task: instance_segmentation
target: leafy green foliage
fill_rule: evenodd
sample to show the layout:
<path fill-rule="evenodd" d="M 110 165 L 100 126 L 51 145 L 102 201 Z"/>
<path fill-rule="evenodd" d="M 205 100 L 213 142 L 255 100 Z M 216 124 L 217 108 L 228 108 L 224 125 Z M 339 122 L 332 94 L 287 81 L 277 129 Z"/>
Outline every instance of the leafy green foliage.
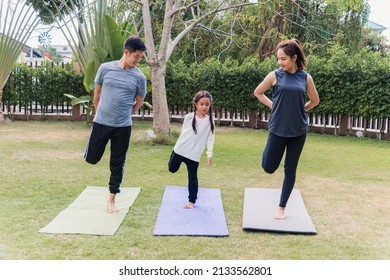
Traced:
<path fill-rule="evenodd" d="M 62 8 L 64 3 L 64 0 L 26 0 L 26 3 L 31 4 L 34 9 L 38 12 L 39 16 L 44 24 L 51 24 L 57 20 L 62 20 L 65 16 L 69 14 L 69 9 Z M 74 0 L 72 1 L 67 1 L 66 5 L 67 4 L 71 10 L 76 9 L 76 7 L 81 7 L 83 0 Z"/>
<path fill-rule="evenodd" d="M 105 19 L 107 27 L 109 34 L 108 38 L 109 38 L 110 55 L 112 55 L 112 59 L 119 59 L 122 57 L 123 53 L 123 45 L 125 41 L 128 36 L 128 34 L 122 31 L 113 18 L 107 15 L 105 15 Z"/>
<path fill-rule="evenodd" d="M 90 95 L 86 96 L 76 97 L 70 94 L 65 94 L 63 95 L 71 99 L 71 105 L 73 106 L 78 105 L 82 105 L 84 108 L 89 109 L 90 106 L 89 106 L 92 100 L 92 99 Z"/>
<path fill-rule="evenodd" d="M 65 94 L 63 95 L 71 99 L 71 104 L 73 107 L 79 105 L 86 109 L 86 118 L 87 124 L 90 124 L 91 119 L 91 115 L 93 108 L 93 100 L 91 95 L 85 95 L 80 97 L 76 97 L 70 94 Z"/>
<path fill-rule="evenodd" d="M 35 12 L 31 6 L 32 5 L 26 5 L 21 1 L 0 1 L 0 100 L 1 102 L 3 88 L 17 60 L 21 53 L 23 48 L 32 32 L 39 22 L 39 18 L 35 14 Z"/>
<path fill-rule="evenodd" d="M 261 105 L 253 95 L 254 89 L 267 73 L 276 67 L 276 60 L 270 60 L 260 63 L 258 59 L 253 57 L 247 59 L 241 64 L 233 60 L 227 60 L 223 63 L 219 62 L 215 59 L 206 60 L 202 63 L 186 66 L 182 60 L 176 63 L 169 63 L 167 69 L 166 81 L 168 102 L 171 106 L 179 106 L 190 107 L 192 103 L 192 98 L 197 91 L 204 90 L 208 90 L 213 96 L 213 108 L 222 108 L 230 110 L 250 110 L 262 108 L 266 111 L 265 106 Z"/>
<path fill-rule="evenodd" d="M 33 68 L 23 64 L 18 64 L 10 76 L 4 90 L 3 100 L 5 100 L 7 104 L 13 104 L 21 106 L 27 106 L 33 103 L 37 103 L 44 107 L 54 104 L 60 104 L 69 100 L 63 94 L 71 95 L 79 97 L 85 94 L 82 83 L 84 75 L 76 73 L 68 64 L 63 68 L 59 66 L 53 66 L 49 63 L 43 63 L 40 68 Z"/>
<path fill-rule="evenodd" d="M 241 62 L 247 57 L 256 54 L 262 58 L 271 57 L 274 53 L 275 47 L 280 40 L 294 37 L 307 44 L 305 48 L 309 53 L 320 53 L 325 50 L 324 46 L 330 42 L 338 44 L 347 48 L 353 53 L 366 46 L 365 32 L 369 9 L 367 2 L 363 0 L 346 1 L 342 0 L 306 1 L 275 0 L 271 1 L 258 1 L 258 5 L 245 7 L 237 11 L 223 12 L 223 16 L 207 19 L 180 42 L 172 57 L 173 61 L 182 59 L 187 63 L 200 62 L 210 58 L 215 58 L 221 62 L 230 57 Z"/>
<path fill-rule="evenodd" d="M 390 116 L 390 59 L 382 57 L 380 52 L 373 52 L 363 49 L 356 53 L 351 53 L 348 48 L 342 47 L 337 44 L 331 44 L 323 56 L 310 55 L 307 71 L 312 75 L 320 98 L 320 105 L 312 110 L 316 114 L 332 114 L 356 116 L 361 116 L 369 118 L 377 118 Z M 210 59 L 198 64 L 194 63 L 188 66 L 182 61 L 168 64 L 166 80 L 168 103 L 172 106 L 190 107 L 193 95 L 200 90 L 208 90 L 214 96 L 213 107 L 231 110 L 247 110 L 260 109 L 264 112 L 268 110 L 265 106 L 261 105 L 253 95 L 253 91 L 268 73 L 278 67 L 274 56 L 260 62 L 256 57 L 249 58 L 240 64 L 236 61 L 228 59 L 224 62 L 219 62 L 215 59 Z M 273 95 L 269 91 L 268 96 Z"/>
<path fill-rule="evenodd" d="M 44 24 L 52 24 L 54 21 L 63 19 L 65 16 L 69 15 L 70 11 L 82 6 L 82 0 L 67 1 L 67 4 L 71 10 L 62 8 L 64 4 L 64 0 L 26 0 L 26 3 L 31 4 L 34 9 L 38 12 L 39 16 Z"/>
<path fill-rule="evenodd" d="M 383 58 L 379 52 L 375 53 L 364 49 L 355 54 L 351 54 L 348 49 L 334 43 L 323 56 L 310 55 L 307 71 L 312 75 L 318 92 L 320 96 L 320 105 L 313 109 L 313 113 L 320 114 L 331 114 L 355 116 L 362 116 L 368 118 L 390 117 L 390 58 Z M 201 63 L 188 65 L 182 61 L 175 63 L 168 63 L 165 77 L 168 103 L 171 108 L 191 108 L 193 95 L 199 90 L 208 90 L 213 96 L 213 108 L 236 111 L 243 110 L 249 111 L 259 109 L 264 112 L 269 110 L 253 96 L 253 91 L 268 73 L 278 67 L 274 56 L 261 61 L 256 57 L 249 57 L 241 63 L 232 59 L 228 59 L 223 63 L 211 58 Z M 47 64 L 38 69 L 30 68 L 24 65 L 17 65 L 4 90 L 4 101 L 17 103 L 24 106 L 34 101 L 46 106 L 64 101 L 64 94 L 71 95 L 78 99 L 86 93 L 81 89 L 83 76 L 68 68 L 52 67 Z M 151 108 L 151 94 L 148 93 L 145 106 Z M 150 82 L 150 69 L 146 67 L 142 69 Z M 86 99 L 75 101 L 83 103 Z M 272 97 L 271 90 L 267 95 Z M 149 82 L 147 89 L 151 90 Z M 88 85 L 93 84 L 93 79 Z"/>
<path fill-rule="evenodd" d="M 326 55 L 322 57 L 310 56 L 307 70 L 313 77 L 320 96 L 320 105 L 313 110 L 315 113 L 329 113 L 354 116 L 360 115 L 364 117 L 375 118 L 390 116 L 390 101 L 389 97 L 390 91 L 390 58 L 383 58 L 379 52 L 371 52 L 363 49 L 356 53 L 350 54 L 349 49 L 334 45 L 328 49 Z"/>
<path fill-rule="evenodd" d="M 121 25 L 117 24 L 112 16 L 106 14 L 104 17 L 104 23 L 106 40 L 105 41 L 105 46 L 101 47 L 101 46 L 94 48 L 94 59 L 90 61 L 86 69 L 84 79 L 84 83 L 85 89 L 89 92 L 93 91 L 94 87 L 94 80 L 98 67 L 103 63 L 114 60 L 118 60 L 122 57 L 123 53 L 123 47 L 126 40 L 130 35 L 134 35 L 135 29 L 134 25 L 130 24 L 126 22 Z M 150 71 L 148 67 L 144 66 L 145 67 L 140 67 L 141 71 L 147 76 L 148 84 L 148 88 L 150 92 Z"/>
<path fill-rule="evenodd" d="M 86 70 L 86 72 L 84 76 L 83 84 L 87 92 L 91 92 L 94 88 L 94 78 L 96 73 L 95 72 L 95 61 L 91 61 L 88 66 Z"/>

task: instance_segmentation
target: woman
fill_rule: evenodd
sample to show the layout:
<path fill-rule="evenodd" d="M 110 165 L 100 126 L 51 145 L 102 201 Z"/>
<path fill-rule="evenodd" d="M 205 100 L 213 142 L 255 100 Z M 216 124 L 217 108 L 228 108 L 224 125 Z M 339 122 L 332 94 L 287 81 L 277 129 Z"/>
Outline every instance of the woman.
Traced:
<path fill-rule="evenodd" d="M 262 162 L 262 167 L 264 171 L 271 174 L 275 172 L 279 166 L 286 149 L 286 155 L 284 165 L 284 173 L 285 173 L 280 200 L 275 219 L 281 220 L 286 218 L 285 211 L 286 205 L 294 186 L 299 158 L 305 142 L 308 124 L 308 116 L 307 111 L 313 108 L 319 104 L 319 97 L 317 92 L 311 75 L 304 71 L 307 61 L 301 45 L 299 41 L 295 39 L 281 41 L 276 48 L 277 59 L 280 68 L 269 73 L 254 91 L 254 95 L 265 105 L 271 109 L 271 115 L 269 121 L 269 134 L 266 146 L 263 153 Z M 272 101 L 264 93 L 272 87 Z M 305 98 L 307 93 L 309 101 Z"/>

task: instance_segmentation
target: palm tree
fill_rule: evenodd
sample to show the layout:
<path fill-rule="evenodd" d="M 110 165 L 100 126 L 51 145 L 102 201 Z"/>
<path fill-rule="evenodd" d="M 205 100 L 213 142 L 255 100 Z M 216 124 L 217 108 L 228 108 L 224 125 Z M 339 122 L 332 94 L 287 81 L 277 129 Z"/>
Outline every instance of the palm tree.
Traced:
<path fill-rule="evenodd" d="M 96 72 L 101 63 L 111 60 L 118 59 L 122 56 L 124 40 L 131 34 L 133 34 L 135 30 L 130 23 L 129 14 L 124 6 L 129 4 L 129 0 L 53 0 L 49 2 L 44 0 L 25 0 L 31 2 L 34 8 L 38 13 L 43 23 L 55 26 L 60 29 L 76 57 L 78 63 L 83 74 L 93 78 L 83 82 L 88 92 L 91 90 L 90 85 Z"/>
<path fill-rule="evenodd" d="M 23 48 L 33 31 L 36 27 L 40 20 L 35 11 L 31 5 L 22 0 L 0 1 L 0 121 L 4 120 L 3 114 L 2 97 L 3 89 L 18 57 L 21 53 Z"/>

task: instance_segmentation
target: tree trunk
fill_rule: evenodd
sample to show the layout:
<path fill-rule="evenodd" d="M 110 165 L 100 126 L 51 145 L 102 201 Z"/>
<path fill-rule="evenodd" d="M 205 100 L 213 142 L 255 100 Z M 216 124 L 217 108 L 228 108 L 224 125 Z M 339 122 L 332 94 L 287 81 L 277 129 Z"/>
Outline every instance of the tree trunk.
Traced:
<path fill-rule="evenodd" d="M 341 136 L 343 136 L 347 135 L 348 131 L 348 129 L 349 117 L 344 115 L 341 115 L 340 117 L 339 134 Z"/>
<path fill-rule="evenodd" d="M 153 129 L 155 134 L 159 134 L 170 135 L 170 125 L 168 104 L 166 95 L 165 76 L 166 64 L 162 64 L 156 63 L 151 65 L 151 75 L 152 91 L 153 113 Z"/>

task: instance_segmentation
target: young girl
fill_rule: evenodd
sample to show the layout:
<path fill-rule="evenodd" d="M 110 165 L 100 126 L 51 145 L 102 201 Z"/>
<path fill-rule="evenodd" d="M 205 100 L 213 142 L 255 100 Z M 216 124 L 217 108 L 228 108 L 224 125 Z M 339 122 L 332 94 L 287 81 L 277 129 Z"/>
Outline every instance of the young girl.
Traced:
<path fill-rule="evenodd" d="M 206 167 L 211 166 L 212 162 L 213 148 L 215 136 L 214 131 L 214 122 L 211 114 L 209 115 L 206 114 L 211 110 L 212 97 L 210 93 L 206 91 L 199 91 L 193 99 L 195 109 L 193 113 L 189 113 L 185 116 L 182 128 L 181 134 L 175 145 L 168 164 L 169 170 L 170 172 L 174 173 L 178 171 L 182 162 L 186 163 L 188 174 L 188 178 L 189 202 L 183 207 L 189 209 L 193 209 L 197 198 L 198 188 L 198 181 L 197 172 L 200 159 L 206 145 L 207 145 L 207 155 L 208 159 Z"/>
<path fill-rule="evenodd" d="M 265 172 L 272 174 L 276 171 L 280 163 L 284 153 L 286 151 L 284 166 L 284 178 L 280 200 L 275 218 L 281 220 L 286 219 L 285 210 L 287 202 L 295 184 L 296 172 L 300 155 L 305 142 L 308 124 L 308 118 L 307 111 L 313 108 L 319 104 L 319 97 L 317 92 L 311 75 L 304 71 L 307 61 L 306 57 L 299 41 L 295 39 L 283 41 L 278 44 L 276 53 L 278 62 L 280 68 L 269 73 L 257 87 L 253 93 L 260 101 L 271 109 L 271 115 L 269 121 L 269 135 L 262 159 L 262 166 Z M 264 94 L 269 88 L 273 88 L 272 101 Z M 308 102 L 306 99 L 307 94 Z"/>

